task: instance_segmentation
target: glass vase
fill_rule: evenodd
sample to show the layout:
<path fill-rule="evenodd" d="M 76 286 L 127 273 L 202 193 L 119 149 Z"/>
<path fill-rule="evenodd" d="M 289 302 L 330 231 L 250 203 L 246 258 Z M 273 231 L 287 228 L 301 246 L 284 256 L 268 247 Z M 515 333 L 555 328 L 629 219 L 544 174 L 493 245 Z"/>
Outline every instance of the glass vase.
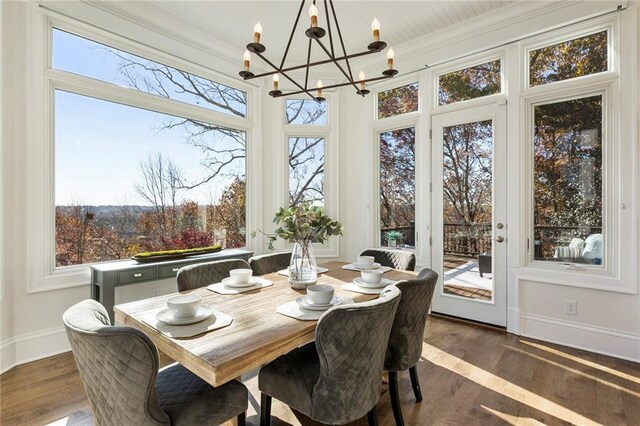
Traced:
<path fill-rule="evenodd" d="M 317 267 L 315 255 L 313 247 L 310 242 L 305 243 L 295 242 L 292 253 L 289 269 L 289 283 L 293 289 L 305 289 L 309 286 L 315 284 L 317 281 Z"/>

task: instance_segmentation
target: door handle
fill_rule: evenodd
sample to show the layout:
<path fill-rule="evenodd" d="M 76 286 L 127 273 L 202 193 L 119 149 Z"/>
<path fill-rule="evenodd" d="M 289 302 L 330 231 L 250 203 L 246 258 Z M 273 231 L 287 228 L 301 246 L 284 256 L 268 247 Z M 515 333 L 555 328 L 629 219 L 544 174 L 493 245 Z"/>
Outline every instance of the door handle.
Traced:
<path fill-rule="evenodd" d="M 505 240 L 504 237 L 500 236 L 499 236 L 494 240 L 499 243 L 505 242 L 503 241 Z"/>

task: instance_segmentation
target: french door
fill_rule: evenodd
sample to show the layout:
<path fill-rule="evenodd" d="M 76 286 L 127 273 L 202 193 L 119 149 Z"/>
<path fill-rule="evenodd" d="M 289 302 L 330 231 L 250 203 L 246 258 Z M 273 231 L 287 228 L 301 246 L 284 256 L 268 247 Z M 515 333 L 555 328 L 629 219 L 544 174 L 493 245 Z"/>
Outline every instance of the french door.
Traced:
<path fill-rule="evenodd" d="M 433 302 L 432 311 L 501 326 L 506 326 L 507 236 L 506 209 L 506 106 L 497 104 L 432 115 L 433 148 L 432 181 L 433 218 L 432 229 L 432 267 L 440 276 Z"/>

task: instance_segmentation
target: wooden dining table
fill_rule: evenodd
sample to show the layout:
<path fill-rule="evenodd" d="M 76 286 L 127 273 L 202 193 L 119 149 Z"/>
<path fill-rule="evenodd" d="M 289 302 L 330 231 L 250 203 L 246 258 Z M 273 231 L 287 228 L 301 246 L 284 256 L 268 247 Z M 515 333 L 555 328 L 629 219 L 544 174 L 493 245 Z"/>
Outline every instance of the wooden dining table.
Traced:
<path fill-rule="evenodd" d="M 231 325 L 189 338 L 170 338 L 142 320 L 152 312 L 158 312 L 166 307 L 167 299 L 176 294 L 171 294 L 118 305 L 114 307 L 116 323 L 140 329 L 152 339 L 160 350 L 212 385 L 219 386 L 255 369 L 302 345 L 313 341 L 317 321 L 303 321 L 277 313 L 277 306 L 294 300 L 301 295 L 305 294 L 305 290 L 295 290 L 290 287 L 287 277 L 274 272 L 262 277 L 275 283 L 271 286 L 233 295 L 224 295 L 213 292 L 205 287 L 185 292 L 202 296 L 203 303 L 213 306 L 217 310 L 233 318 Z M 344 262 L 330 262 L 322 265 L 330 270 L 318 276 L 318 284 L 334 285 L 337 295 L 353 298 L 356 303 L 374 299 L 378 295 L 368 295 L 343 290 L 341 286 L 359 276 L 359 272 L 343 269 Z M 384 274 L 385 279 L 402 280 L 415 278 L 416 272 L 391 270 Z"/>

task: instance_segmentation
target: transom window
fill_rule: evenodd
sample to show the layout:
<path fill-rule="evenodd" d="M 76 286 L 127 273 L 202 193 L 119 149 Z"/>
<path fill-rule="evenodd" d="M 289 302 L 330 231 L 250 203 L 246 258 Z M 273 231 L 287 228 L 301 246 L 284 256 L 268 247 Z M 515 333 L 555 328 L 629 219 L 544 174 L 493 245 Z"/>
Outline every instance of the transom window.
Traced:
<path fill-rule="evenodd" d="M 327 102 L 319 102 L 309 99 L 287 99 L 286 108 L 286 120 L 287 124 L 318 125 L 327 125 Z"/>
<path fill-rule="evenodd" d="M 495 60 L 438 76 L 438 105 L 445 105 L 453 103 L 477 98 L 499 93 L 501 92 L 501 60 Z"/>
<path fill-rule="evenodd" d="M 608 67 L 608 34 L 606 30 L 592 34 L 533 50 L 529 51 L 529 86 L 536 86 L 569 79 L 607 71 Z"/>
<path fill-rule="evenodd" d="M 417 82 L 398 87 L 378 93 L 378 119 L 391 117 L 408 113 L 418 111 L 419 103 L 419 96 L 418 83 Z"/>

